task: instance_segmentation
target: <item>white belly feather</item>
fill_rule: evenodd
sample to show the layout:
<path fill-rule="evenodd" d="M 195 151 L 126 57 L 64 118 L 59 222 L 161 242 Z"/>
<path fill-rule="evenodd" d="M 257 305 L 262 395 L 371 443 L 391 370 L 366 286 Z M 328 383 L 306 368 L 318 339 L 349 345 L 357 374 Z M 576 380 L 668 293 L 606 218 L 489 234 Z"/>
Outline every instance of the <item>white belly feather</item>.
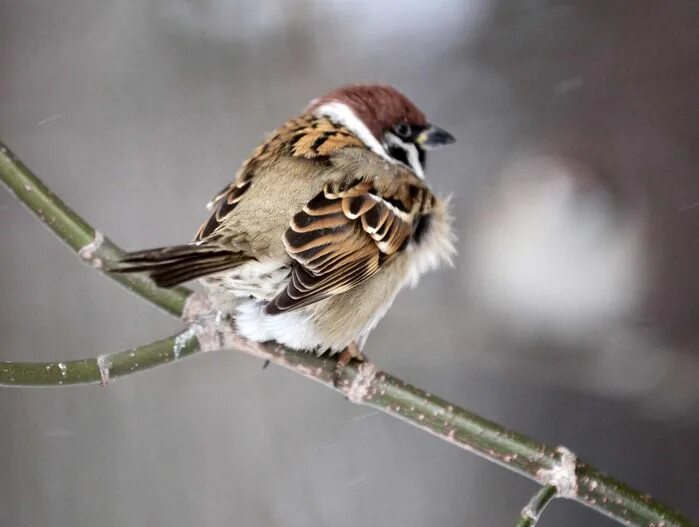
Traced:
<path fill-rule="evenodd" d="M 234 313 L 237 331 L 243 337 L 256 342 L 274 341 L 294 349 L 323 352 L 329 349 L 334 352 L 342 350 L 354 340 L 361 347 L 369 334 L 389 308 L 400 289 L 406 285 L 415 286 L 421 275 L 435 268 L 442 262 L 450 262 L 455 251 L 448 221 L 444 218 L 439 218 L 443 221 L 434 221 L 421 240 L 420 244 L 411 243 L 401 257 L 406 265 L 404 274 L 400 277 L 393 277 L 390 283 L 381 284 L 385 295 L 371 312 L 358 316 L 349 304 L 362 301 L 357 299 L 354 290 L 343 294 L 348 301 L 339 308 L 336 301 L 323 300 L 307 307 L 280 314 L 269 315 L 264 312 L 265 304 L 285 288 L 289 278 L 290 269 L 286 262 L 272 261 L 249 262 L 231 271 L 207 277 L 203 282 L 222 309 Z M 330 309 L 341 309 L 344 313 L 338 313 L 338 318 L 345 321 L 341 324 L 344 331 L 327 321 L 332 318 Z M 370 280 L 382 280 L 388 277 L 380 272 Z M 246 300 L 233 301 L 233 297 Z"/>
<path fill-rule="evenodd" d="M 205 286 L 216 293 L 226 293 L 241 298 L 253 297 L 257 299 L 266 301 L 270 300 L 285 287 L 289 277 L 290 269 L 286 263 L 272 260 L 255 261 L 244 264 L 232 270 L 212 275 L 204 279 Z"/>

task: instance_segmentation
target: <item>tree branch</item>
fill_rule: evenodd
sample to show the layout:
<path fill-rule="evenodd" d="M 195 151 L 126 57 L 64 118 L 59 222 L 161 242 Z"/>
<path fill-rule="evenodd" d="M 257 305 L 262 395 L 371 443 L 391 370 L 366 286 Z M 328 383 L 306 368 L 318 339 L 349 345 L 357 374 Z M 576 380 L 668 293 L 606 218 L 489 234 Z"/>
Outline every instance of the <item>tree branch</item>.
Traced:
<path fill-rule="evenodd" d="M 185 331 L 177 335 L 124 351 L 102 355 L 94 358 L 61 362 L 0 362 L 0 386 L 30 387 L 47 386 L 65 386 L 81 384 L 100 384 L 105 385 L 117 378 L 181 359 L 200 351 L 199 343 L 194 332 Z"/>
<path fill-rule="evenodd" d="M 4 144 L 0 141 L 0 178 L 19 201 L 28 207 L 37 217 L 44 224 L 86 262 L 96 269 L 105 272 L 106 265 L 119 259 L 123 251 L 98 231 L 94 229 L 47 188 Z M 106 274 L 111 278 L 174 316 L 181 316 L 185 301 L 192 291 L 181 287 L 170 289 L 159 288 L 143 275 Z"/>
<path fill-rule="evenodd" d="M 557 495 L 557 488 L 553 485 L 546 485 L 541 487 L 522 510 L 518 521 L 515 527 L 534 527 L 537 523 L 544 510 Z"/>
<path fill-rule="evenodd" d="M 553 487 L 555 496 L 572 499 L 627 525 L 650 527 L 691 527 L 692 523 L 680 514 L 575 458 L 567 449 L 554 449 L 496 424 L 376 369 L 370 362 L 359 365 L 351 364 L 342 372 L 338 389 L 353 402 L 373 407 L 451 443 L 534 480 L 546 487 L 530 502 L 536 510 Z M 173 314 L 182 317 L 190 324 L 183 333 L 134 349 L 80 361 L 39 363 L 0 363 L 0 385 L 21 386 L 51 386 L 100 382 L 104 385 L 111 379 L 172 361 L 202 351 L 235 349 L 269 361 L 333 388 L 334 360 L 312 354 L 294 352 L 276 344 L 247 342 L 236 334 L 231 323 L 212 311 L 206 302 L 186 289 L 160 290 L 144 276 L 129 277 L 107 274 L 141 296 Z M 76 252 L 100 271 L 104 262 L 118 258 L 121 250 L 99 234 L 48 190 L 7 148 L 0 144 L 0 179 L 46 224 Z"/>

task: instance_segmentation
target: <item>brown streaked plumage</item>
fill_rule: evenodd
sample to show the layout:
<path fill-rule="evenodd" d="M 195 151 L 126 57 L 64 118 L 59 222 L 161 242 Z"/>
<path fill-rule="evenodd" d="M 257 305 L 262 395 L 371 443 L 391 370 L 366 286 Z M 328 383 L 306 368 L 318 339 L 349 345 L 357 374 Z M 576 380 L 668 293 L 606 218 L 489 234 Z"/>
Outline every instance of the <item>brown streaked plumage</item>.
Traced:
<path fill-rule="evenodd" d="M 210 201 L 209 207 L 215 209 L 214 213 L 198 232 L 195 239 L 199 241 L 211 235 L 222 221 L 235 206 L 251 183 L 257 169 L 281 156 L 301 157 L 307 159 L 324 159 L 341 149 L 353 146 L 362 147 L 362 143 L 345 128 L 334 124 L 329 119 L 315 117 L 311 114 L 305 114 L 299 118 L 290 120 L 272 134 L 269 139 L 256 148 L 251 157 L 246 160 L 237 174 L 235 180 Z"/>
<path fill-rule="evenodd" d="M 284 233 L 283 243 L 290 256 L 296 263 L 292 268 L 291 277 L 286 289 L 266 306 L 266 313 L 273 314 L 305 306 L 327 297 L 345 292 L 375 274 L 401 250 L 406 246 L 413 230 L 413 217 L 422 207 L 420 202 L 414 199 L 408 212 L 401 210 L 387 201 L 395 196 L 378 193 L 373 182 L 363 181 L 342 190 L 333 188 L 333 184 L 327 183 L 322 192 L 313 198 L 292 218 L 290 226 Z"/>
<path fill-rule="evenodd" d="M 355 341 L 360 347 L 401 288 L 449 257 L 453 250 L 445 204 L 432 193 L 421 176 L 425 147 L 452 141 L 449 134 L 428 124 L 423 114 L 404 95 L 386 86 L 351 86 L 328 94 L 312 102 L 307 112 L 280 127 L 252 153 L 232 182 L 209 203 L 213 214 L 200 228 L 193 244 L 129 253 L 116 272 L 147 271 L 158 285 L 169 287 L 199 277 L 224 309 L 233 309 L 240 334 L 255 341 L 276 340 L 295 349 L 340 351 Z M 228 307 L 232 298 L 240 299 L 235 307 Z"/>

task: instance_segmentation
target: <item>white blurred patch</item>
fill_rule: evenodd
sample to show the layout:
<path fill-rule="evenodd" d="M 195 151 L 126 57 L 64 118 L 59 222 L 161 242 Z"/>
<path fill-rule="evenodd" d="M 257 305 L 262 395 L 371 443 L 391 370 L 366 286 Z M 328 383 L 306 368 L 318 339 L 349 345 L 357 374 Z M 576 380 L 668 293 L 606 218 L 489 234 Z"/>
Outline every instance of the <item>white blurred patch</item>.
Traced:
<path fill-rule="evenodd" d="M 644 243 L 643 224 L 638 215 L 629 211 L 621 212 L 608 189 L 585 167 L 565 161 L 541 157 L 523 157 L 515 160 L 502 174 L 502 188 L 482 212 L 471 232 L 472 241 L 466 250 L 469 285 L 475 297 L 490 314 L 519 332 L 554 335 L 566 339 L 575 339 L 584 333 L 607 328 L 635 312 L 642 298 L 645 282 L 643 260 Z"/>

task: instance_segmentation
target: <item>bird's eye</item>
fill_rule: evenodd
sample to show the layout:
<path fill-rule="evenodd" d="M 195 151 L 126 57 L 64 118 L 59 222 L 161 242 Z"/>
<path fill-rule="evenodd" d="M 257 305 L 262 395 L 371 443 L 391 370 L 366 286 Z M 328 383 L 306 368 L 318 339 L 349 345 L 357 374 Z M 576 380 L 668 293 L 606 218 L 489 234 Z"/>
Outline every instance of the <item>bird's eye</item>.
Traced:
<path fill-rule="evenodd" d="M 404 138 L 408 138 L 411 134 L 411 128 L 409 124 L 404 122 L 397 124 L 394 128 L 394 130 L 398 136 Z"/>

